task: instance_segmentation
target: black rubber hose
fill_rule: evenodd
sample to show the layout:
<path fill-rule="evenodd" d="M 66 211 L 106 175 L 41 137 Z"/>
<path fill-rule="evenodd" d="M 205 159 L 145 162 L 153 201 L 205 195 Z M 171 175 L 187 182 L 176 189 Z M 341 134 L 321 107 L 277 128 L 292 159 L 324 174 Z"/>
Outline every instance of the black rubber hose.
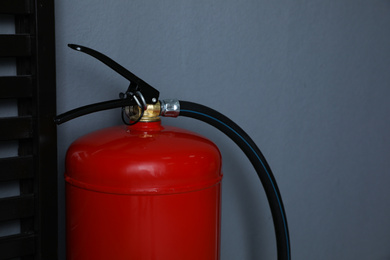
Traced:
<path fill-rule="evenodd" d="M 96 112 L 110 109 L 115 108 L 136 105 L 137 103 L 133 100 L 135 99 L 116 99 L 118 100 L 114 100 L 97 103 L 89 105 L 74 109 L 65 113 L 59 115 L 54 118 L 55 123 L 59 125 L 75 118 L 88 114 Z"/>
<path fill-rule="evenodd" d="M 254 167 L 263 186 L 269 203 L 273 219 L 276 238 L 278 260 L 291 260 L 290 244 L 287 220 L 282 200 L 277 184 L 270 168 L 260 150 L 252 140 L 240 127 L 227 117 L 212 109 L 202 105 L 185 101 L 180 101 L 180 116 L 185 116 L 203 121 L 217 128 L 231 138 L 241 149 L 246 155 Z"/>

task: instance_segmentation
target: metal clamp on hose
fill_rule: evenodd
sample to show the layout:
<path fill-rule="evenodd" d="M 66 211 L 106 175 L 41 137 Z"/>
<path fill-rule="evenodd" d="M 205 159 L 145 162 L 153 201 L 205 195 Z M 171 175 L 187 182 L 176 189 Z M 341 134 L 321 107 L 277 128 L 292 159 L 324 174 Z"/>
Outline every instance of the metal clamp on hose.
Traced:
<path fill-rule="evenodd" d="M 180 113 L 180 103 L 178 99 L 167 99 L 160 101 L 161 105 L 161 111 L 160 115 L 166 117 L 178 117 Z"/>

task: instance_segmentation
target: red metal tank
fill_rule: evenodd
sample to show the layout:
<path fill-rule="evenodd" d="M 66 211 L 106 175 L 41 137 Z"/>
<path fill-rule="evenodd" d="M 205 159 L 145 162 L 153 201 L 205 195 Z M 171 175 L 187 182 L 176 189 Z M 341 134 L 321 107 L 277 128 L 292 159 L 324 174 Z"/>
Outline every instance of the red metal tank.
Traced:
<path fill-rule="evenodd" d="M 221 155 L 215 144 L 200 135 L 178 128 L 162 126 L 160 122 L 141 122 L 131 126 L 118 126 L 97 131 L 80 138 L 71 145 L 67 153 L 65 178 L 66 182 L 67 240 L 67 260 L 103 259 L 133 260 L 219 260 L 220 235 L 221 179 Z"/>

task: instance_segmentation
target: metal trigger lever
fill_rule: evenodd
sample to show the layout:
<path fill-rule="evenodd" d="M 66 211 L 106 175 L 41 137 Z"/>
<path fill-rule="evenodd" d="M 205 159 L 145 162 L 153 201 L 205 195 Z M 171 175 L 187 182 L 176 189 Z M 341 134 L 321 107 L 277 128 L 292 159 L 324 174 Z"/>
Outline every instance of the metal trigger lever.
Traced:
<path fill-rule="evenodd" d="M 107 56 L 97 51 L 90 48 L 79 45 L 73 44 L 68 44 L 69 47 L 73 49 L 87 54 L 95 58 L 103 63 L 109 67 L 122 76 L 130 81 L 130 86 L 126 94 L 129 92 L 134 93 L 139 92 L 142 94 L 138 96 L 142 99 L 144 104 L 157 104 L 159 97 L 159 91 L 157 90 L 147 83 L 119 64 Z"/>
<path fill-rule="evenodd" d="M 139 121 L 143 115 L 144 111 L 147 109 L 147 105 L 155 105 L 159 100 L 159 91 L 154 88 L 144 81 L 110 58 L 103 54 L 90 48 L 74 44 L 68 44 L 69 47 L 77 51 L 83 52 L 97 59 L 130 81 L 129 87 L 125 93 L 120 93 L 120 99 L 112 100 L 89 105 L 74 109 L 65 113 L 59 115 L 54 118 L 54 120 L 58 125 L 81 116 L 100 111 L 110 109 L 122 107 L 122 112 L 127 107 L 138 105 L 141 111 L 140 117 L 135 123 Z M 123 112 L 122 113 L 123 118 Z"/>

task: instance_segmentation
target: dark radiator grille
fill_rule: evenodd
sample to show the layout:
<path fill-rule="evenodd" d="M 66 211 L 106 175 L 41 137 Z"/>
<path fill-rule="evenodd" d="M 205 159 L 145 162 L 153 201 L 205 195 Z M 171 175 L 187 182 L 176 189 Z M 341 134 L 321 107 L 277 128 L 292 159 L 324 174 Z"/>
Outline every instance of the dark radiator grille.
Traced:
<path fill-rule="evenodd" d="M 52 119 L 56 114 L 54 27 L 54 1 L 12 0 L 0 0 L 0 162 L 0 259 L 18 259 L 22 260 L 37 259 L 57 259 L 57 165 L 56 128 Z"/>

